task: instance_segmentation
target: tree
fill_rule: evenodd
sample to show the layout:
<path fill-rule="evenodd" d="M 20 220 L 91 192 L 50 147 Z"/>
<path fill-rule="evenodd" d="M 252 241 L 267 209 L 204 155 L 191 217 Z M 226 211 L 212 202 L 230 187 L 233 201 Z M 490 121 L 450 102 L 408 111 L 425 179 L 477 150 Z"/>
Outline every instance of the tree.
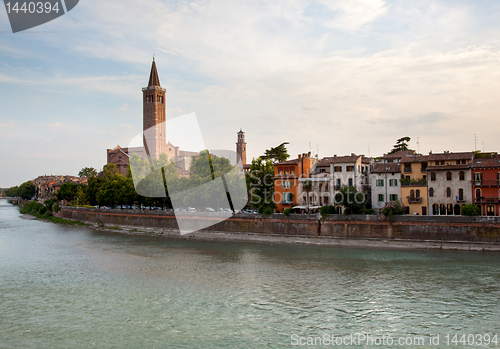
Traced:
<path fill-rule="evenodd" d="M 388 153 L 391 154 L 395 153 L 399 151 L 404 151 L 409 150 L 408 146 L 408 142 L 410 142 L 411 138 L 409 137 L 402 137 L 396 141 L 396 143 L 393 147 L 393 149 Z"/>
<path fill-rule="evenodd" d="M 347 214 L 359 214 L 365 206 L 365 197 L 363 192 L 358 192 L 354 186 L 343 186 L 335 196 L 335 204 L 340 204 L 345 208 L 344 213 Z"/>
<path fill-rule="evenodd" d="M 14 187 L 9 188 L 5 193 L 6 196 L 11 197 L 18 197 L 19 195 L 19 188 L 18 186 L 14 186 Z"/>
<path fill-rule="evenodd" d="M 91 167 L 85 167 L 81 169 L 78 174 L 79 177 L 85 177 L 89 178 L 97 176 L 97 172 L 95 168 Z"/>
<path fill-rule="evenodd" d="M 264 160 L 271 160 L 273 164 L 274 163 L 286 161 L 290 156 L 287 151 L 286 146 L 289 142 L 284 142 L 277 146 L 278 147 L 271 148 L 265 151 L 265 154 L 260 157 Z"/>
<path fill-rule="evenodd" d="M 36 191 L 36 189 L 34 183 L 30 181 L 27 181 L 20 185 L 18 192 L 18 196 L 25 200 L 29 200 L 30 199 L 35 195 Z"/>
<path fill-rule="evenodd" d="M 461 207 L 461 215 L 468 216 L 477 216 L 481 215 L 481 208 L 472 204 L 466 204 Z"/>
<path fill-rule="evenodd" d="M 274 211 L 276 206 L 273 199 L 274 193 L 274 167 L 270 159 L 265 160 L 261 157 L 254 159 L 253 158 L 250 170 L 246 175 L 246 179 L 247 183 L 249 204 L 254 208 L 258 209 L 260 213 L 264 212 Z"/>
<path fill-rule="evenodd" d="M 313 185 L 311 180 L 305 180 L 303 184 L 303 189 L 307 194 L 307 201 L 306 199 L 307 205 L 307 211 L 309 211 L 309 194 L 312 189 Z"/>
<path fill-rule="evenodd" d="M 71 182 L 66 182 L 68 183 L 63 183 L 59 189 L 56 196 L 58 200 L 65 200 L 69 202 L 73 201 L 78 195 L 79 189 L 82 185 L 80 184 L 75 183 Z"/>

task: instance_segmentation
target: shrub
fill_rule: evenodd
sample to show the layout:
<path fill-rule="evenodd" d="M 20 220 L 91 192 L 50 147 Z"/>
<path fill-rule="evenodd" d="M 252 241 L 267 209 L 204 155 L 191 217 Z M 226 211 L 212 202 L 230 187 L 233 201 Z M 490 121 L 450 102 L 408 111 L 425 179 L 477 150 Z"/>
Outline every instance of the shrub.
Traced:
<path fill-rule="evenodd" d="M 476 206 L 472 204 L 466 204 L 461 207 L 461 215 L 468 216 L 477 216 L 481 215 L 481 211 L 480 207 Z"/>
<path fill-rule="evenodd" d="M 290 208 L 286 208 L 283 213 L 284 213 L 284 215 L 288 217 L 291 211 L 291 209 Z"/>
<path fill-rule="evenodd" d="M 332 205 L 328 206 L 322 206 L 320 209 L 320 213 L 322 217 L 326 217 L 325 216 L 330 214 L 334 214 L 335 212 L 334 206 L 330 206 Z"/>
<path fill-rule="evenodd" d="M 269 206 L 266 206 L 263 208 L 261 213 L 264 215 L 269 215 L 274 213 L 274 209 L 273 208 Z"/>
<path fill-rule="evenodd" d="M 41 206 L 38 210 L 38 214 L 40 215 L 44 215 L 47 211 L 48 213 L 48 210 L 46 206 Z"/>
<path fill-rule="evenodd" d="M 402 202 L 398 201 L 390 201 L 392 202 L 387 202 L 383 208 L 379 211 L 380 217 L 380 219 L 385 220 L 383 219 L 388 219 L 391 224 L 392 222 L 392 216 L 395 215 L 404 215 L 405 213 L 405 206 L 400 203 Z"/>
<path fill-rule="evenodd" d="M 48 210 L 46 210 L 46 211 L 42 216 L 43 219 L 47 219 L 52 216 L 52 213 Z"/>
<path fill-rule="evenodd" d="M 59 210 L 60 208 L 58 203 L 54 203 L 52 206 L 52 212 L 56 213 L 60 211 Z"/>

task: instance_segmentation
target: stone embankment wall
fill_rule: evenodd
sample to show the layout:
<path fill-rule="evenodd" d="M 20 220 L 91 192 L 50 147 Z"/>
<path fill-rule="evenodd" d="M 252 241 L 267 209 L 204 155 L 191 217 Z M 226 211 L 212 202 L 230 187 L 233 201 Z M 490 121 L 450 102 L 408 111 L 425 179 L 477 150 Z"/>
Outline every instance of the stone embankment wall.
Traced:
<path fill-rule="evenodd" d="M 204 231 L 211 231 L 270 234 L 301 236 L 312 236 L 350 238 L 406 239 L 419 240 L 479 242 L 500 242 L 500 217 L 422 216 L 396 216 L 391 224 L 386 221 L 380 221 L 377 216 L 355 216 L 333 215 L 323 219 L 318 215 L 291 215 L 287 217 L 282 214 L 276 214 L 265 217 L 253 214 L 238 214 L 226 220 L 209 227 Z M 168 212 L 145 210 L 116 210 L 63 207 L 57 216 L 93 223 L 101 223 L 105 225 L 116 225 L 144 227 L 172 230 L 178 229 L 175 217 L 172 212 Z M 187 216 L 182 219 L 200 219 L 210 221 L 215 220 L 214 214 L 206 213 L 199 217 L 191 217 Z"/>

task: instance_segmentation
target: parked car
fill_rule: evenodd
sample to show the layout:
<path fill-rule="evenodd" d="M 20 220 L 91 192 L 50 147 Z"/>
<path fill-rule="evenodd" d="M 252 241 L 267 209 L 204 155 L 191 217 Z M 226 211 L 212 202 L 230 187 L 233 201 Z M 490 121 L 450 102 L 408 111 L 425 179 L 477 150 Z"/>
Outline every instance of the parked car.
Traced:
<path fill-rule="evenodd" d="M 206 207 L 205 210 L 205 212 L 215 212 L 215 210 L 209 207 Z"/>
<path fill-rule="evenodd" d="M 191 207 L 188 207 L 187 212 L 196 212 L 196 209 Z"/>

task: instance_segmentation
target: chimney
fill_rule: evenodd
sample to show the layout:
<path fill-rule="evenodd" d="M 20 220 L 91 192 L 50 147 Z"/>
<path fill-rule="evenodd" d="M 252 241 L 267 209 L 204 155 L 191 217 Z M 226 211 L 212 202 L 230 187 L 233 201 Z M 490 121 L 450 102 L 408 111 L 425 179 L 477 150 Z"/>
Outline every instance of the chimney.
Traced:
<path fill-rule="evenodd" d="M 311 154 L 310 150 L 307 155 L 309 158 Z"/>
<path fill-rule="evenodd" d="M 299 154 L 298 157 L 299 161 L 301 158 L 301 154 Z"/>

